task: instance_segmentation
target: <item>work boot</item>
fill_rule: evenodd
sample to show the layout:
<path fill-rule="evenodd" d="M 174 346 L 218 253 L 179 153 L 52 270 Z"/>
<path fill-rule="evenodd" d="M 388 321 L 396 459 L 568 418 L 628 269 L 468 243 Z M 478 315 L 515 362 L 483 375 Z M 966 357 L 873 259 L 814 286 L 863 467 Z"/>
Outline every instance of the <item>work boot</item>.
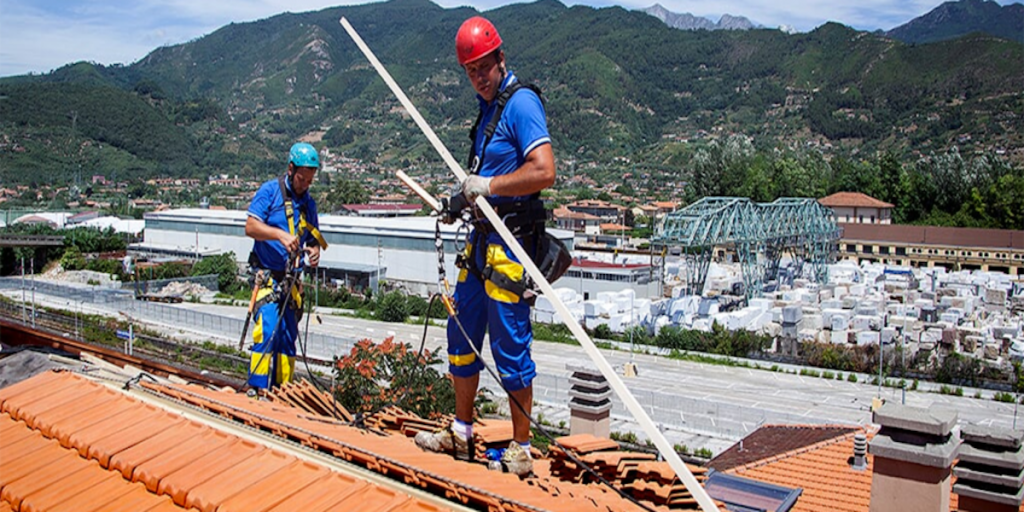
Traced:
<path fill-rule="evenodd" d="M 507 472 L 523 477 L 532 473 L 533 460 L 526 448 L 522 447 L 519 443 L 513 440 L 502 456 L 501 463 Z"/>
<path fill-rule="evenodd" d="M 414 439 L 417 446 L 428 451 L 452 453 L 455 459 L 466 461 L 474 461 L 474 444 L 469 440 L 453 431 L 450 426 L 443 429 L 439 429 L 432 432 L 421 432 L 417 433 Z"/>

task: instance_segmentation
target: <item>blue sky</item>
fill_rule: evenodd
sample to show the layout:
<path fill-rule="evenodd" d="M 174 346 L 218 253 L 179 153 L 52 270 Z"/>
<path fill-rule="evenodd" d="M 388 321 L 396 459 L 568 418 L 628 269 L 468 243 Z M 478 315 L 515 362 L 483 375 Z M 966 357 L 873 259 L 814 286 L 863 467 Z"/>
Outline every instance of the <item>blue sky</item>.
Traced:
<path fill-rule="evenodd" d="M 185 42 L 205 35 L 228 23 L 252 21 L 287 11 L 298 12 L 317 10 L 332 6 L 367 2 L 340 0 L 113 0 L 101 1 L 38 0 L 0 0 L 0 76 L 48 72 L 65 64 L 82 60 L 107 64 L 135 62 L 157 47 Z M 716 21 L 723 14 L 744 16 L 767 27 L 787 26 L 807 32 L 827 21 L 837 21 L 861 30 L 891 29 L 929 11 L 940 4 L 941 0 L 738 0 L 721 0 L 714 2 L 691 0 L 562 0 L 570 5 L 583 4 L 599 7 L 618 5 L 628 9 L 644 8 L 658 2 L 671 11 L 709 17 Z M 514 2 L 495 0 L 433 0 L 444 7 L 470 5 L 480 10 L 486 10 Z M 1019 3 L 1019 0 L 997 0 L 1001 4 Z"/>

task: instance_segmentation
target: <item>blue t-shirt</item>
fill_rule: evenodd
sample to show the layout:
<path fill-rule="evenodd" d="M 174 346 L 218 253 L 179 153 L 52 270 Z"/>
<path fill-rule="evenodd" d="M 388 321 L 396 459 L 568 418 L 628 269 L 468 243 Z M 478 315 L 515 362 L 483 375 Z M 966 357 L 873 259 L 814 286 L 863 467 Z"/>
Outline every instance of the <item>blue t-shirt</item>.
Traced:
<path fill-rule="evenodd" d="M 546 114 L 540 98 L 535 92 L 527 88 L 522 88 L 510 97 L 485 152 L 478 174 L 484 177 L 490 177 L 512 173 L 524 163 L 528 154 L 537 147 L 551 142 L 546 122 Z M 480 155 L 483 149 L 485 128 L 497 110 L 497 101 L 489 105 L 483 98 L 477 95 L 483 113 L 474 140 L 475 155 Z M 488 201 L 494 204 L 527 199 L 527 196 L 517 197 L 490 196 Z M 517 79 L 512 72 L 508 72 L 500 88 L 502 92 Z"/>
<path fill-rule="evenodd" d="M 284 202 L 277 178 L 263 184 L 254 195 L 248 209 L 248 215 L 257 219 L 270 226 L 290 232 L 287 220 Z M 282 271 L 286 269 L 288 257 L 285 246 L 276 240 L 254 242 L 253 249 L 264 267 L 274 271 Z M 297 235 L 299 230 L 300 212 L 305 211 L 307 224 L 319 228 L 316 204 L 308 192 L 296 198 L 292 190 L 290 180 L 286 176 L 285 183 L 289 193 L 293 198 L 293 222 Z M 310 233 L 305 231 L 300 238 L 300 247 L 317 241 Z"/>

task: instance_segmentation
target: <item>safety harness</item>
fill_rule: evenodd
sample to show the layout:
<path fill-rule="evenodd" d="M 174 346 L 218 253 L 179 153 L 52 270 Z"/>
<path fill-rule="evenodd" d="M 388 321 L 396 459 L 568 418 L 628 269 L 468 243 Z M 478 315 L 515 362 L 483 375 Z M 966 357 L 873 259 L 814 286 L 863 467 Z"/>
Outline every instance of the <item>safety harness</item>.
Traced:
<path fill-rule="evenodd" d="M 308 209 L 304 202 L 300 209 L 297 226 L 295 220 L 295 214 L 292 195 L 286 185 L 286 175 L 281 175 L 277 180 L 285 209 L 286 220 L 290 235 L 295 236 L 300 236 L 306 232 L 312 235 L 321 249 L 326 249 L 328 245 L 318 228 L 307 222 Z M 252 251 L 249 257 L 249 263 L 253 268 L 266 270 L 271 279 L 266 279 L 254 305 L 253 311 L 257 311 L 267 303 L 276 302 L 280 299 L 277 285 L 281 284 L 289 274 L 288 270 L 278 270 L 266 269 L 260 261 L 256 252 Z M 300 286 L 295 285 L 291 286 L 292 303 L 297 314 L 297 319 L 301 320 L 302 310 L 302 299 Z"/>
<path fill-rule="evenodd" d="M 539 193 L 535 193 L 525 200 L 494 205 L 495 211 L 515 237 L 523 240 L 524 246 L 549 282 L 553 282 L 561 276 L 571 263 L 571 255 L 563 243 L 546 232 L 545 224 L 549 217 Z M 496 270 L 489 263 L 480 269 L 472 251 L 481 246 L 481 241 L 486 242 L 486 236 L 495 231 L 494 227 L 481 216 L 474 215 L 468 220 L 474 225 L 473 239 L 466 241 L 469 250 L 460 252 L 456 260 L 456 266 L 467 271 L 483 282 L 490 281 L 495 285 L 516 295 L 531 305 L 535 302 L 539 290 L 535 282 L 524 272 L 521 278 L 514 280 Z M 484 128 L 484 139 L 479 155 L 476 154 L 475 140 L 484 113 L 481 109 L 469 133 L 471 141 L 467 165 L 472 174 L 478 174 L 486 151 L 508 102 L 515 93 L 523 89 L 532 90 L 544 102 L 541 89 L 533 84 L 525 84 L 515 81 L 507 86 L 496 98 L 496 110 Z"/>

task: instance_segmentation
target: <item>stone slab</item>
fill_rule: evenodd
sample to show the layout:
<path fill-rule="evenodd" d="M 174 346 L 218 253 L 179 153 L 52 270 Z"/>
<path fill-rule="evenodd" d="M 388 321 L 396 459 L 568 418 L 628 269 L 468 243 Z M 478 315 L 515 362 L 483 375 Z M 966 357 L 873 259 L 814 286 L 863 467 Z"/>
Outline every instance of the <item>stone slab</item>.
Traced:
<path fill-rule="evenodd" d="M 969 443 L 978 443 L 1015 449 L 1020 448 L 1024 439 L 1024 431 L 1002 428 L 970 424 L 965 424 L 961 426 L 961 437 L 964 442 Z"/>
<path fill-rule="evenodd" d="M 983 450 L 975 447 L 969 444 L 963 444 L 960 448 L 960 457 L 961 461 L 976 464 L 980 464 L 1013 470 L 1016 471 L 1024 468 L 1024 451 L 1019 450 L 1013 451 L 998 452 Z"/>
<path fill-rule="evenodd" d="M 953 487 L 953 492 L 959 495 L 1009 506 L 1018 506 L 1024 498 L 1024 488 L 1019 489 L 1016 493 L 1012 495 L 1004 494 L 976 488 L 959 481 Z"/>
<path fill-rule="evenodd" d="M 603 377 L 599 380 L 587 378 L 579 378 L 577 373 L 567 379 L 572 387 L 584 388 L 598 392 L 602 392 L 610 388 L 609 384 Z"/>
<path fill-rule="evenodd" d="M 961 479 L 993 485 L 997 485 L 1016 489 L 1024 485 L 1024 469 L 1015 474 L 996 474 L 965 467 L 961 465 L 957 465 L 954 469 L 954 473 L 958 479 Z"/>
<path fill-rule="evenodd" d="M 892 428 L 927 434 L 935 436 L 947 436 L 958 420 L 958 413 L 954 411 L 921 408 L 906 406 L 893 402 L 888 402 L 873 413 L 873 422 L 884 427 Z"/>
<path fill-rule="evenodd" d="M 909 434 L 900 435 L 901 441 L 895 440 L 882 430 L 869 443 L 869 452 L 876 457 L 882 457 L 931 467 L 944 468 L 949 468 L 957 457 L 959 440 L 950 435 L 944 442 L 928 442 L 928 436 Z M 914 438 L 912 442 L 908 442 L 907 436 Z"/>
<path fill-rule="evenodd" d="M 584 388 L 582 389 L 576 386 L 573 386 L 568 393 L 571 398 L 579 398 L 586 401 L 597 402 L 610 399 L 612 397 L 613 393 L 609 387 L 602 390 L 595 390 L 588 388 Z"/>
<path fill-rule="evenodd" d="M 579 403 L 573 400 L 570 400 L 570 413 L 574 414 L 578 412 L 586 413 L 594 415 L 609 413 L 612 407 L 611 401 L 602 404 L 594 405 L 590 405 Z"/>

